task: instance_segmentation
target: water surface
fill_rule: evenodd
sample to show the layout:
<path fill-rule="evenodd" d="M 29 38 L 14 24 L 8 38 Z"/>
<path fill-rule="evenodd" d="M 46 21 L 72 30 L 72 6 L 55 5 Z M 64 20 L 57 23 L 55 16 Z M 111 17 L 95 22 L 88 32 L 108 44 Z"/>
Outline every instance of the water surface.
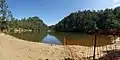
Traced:
<path fill-rule="evenodd" d="M 18 38 L 23 39 L 28 41 L 39 42 L 51 44 L 60 44 L 75 45 L 90 46 L 93 46 L 94 39 L 94 35 L 83 34 L 79 33 L 68 33 L 66 37 L 65 36 L 66 33 L 62 32 L 26 32 L 22 33 L 18 33 L 10 34 Z M 101 35 L 100 35 L 98 36 L 97 37 L 97 46 L 102 46 L 106 45 L 111 44 L 112 41 L 105 36 Z M 64 39 L 65 37 L 66 39 L 67 40 Z"/>

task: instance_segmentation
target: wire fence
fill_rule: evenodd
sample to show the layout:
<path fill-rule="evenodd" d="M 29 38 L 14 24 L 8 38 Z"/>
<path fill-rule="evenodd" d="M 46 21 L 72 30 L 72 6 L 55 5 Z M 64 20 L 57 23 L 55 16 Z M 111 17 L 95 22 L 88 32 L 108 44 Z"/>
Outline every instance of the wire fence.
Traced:
<path fill-rule="evenodd" d="M 68 47 L 67 43 L 66 39 L 67 41 L 67 36 L 65 36 L 64 41 L 64 45 L 67 45 L 65 46 L 69 48 L 67 49 L 69 49 L 71 53 L 73 58 L 76 60 L 120 60 L 120 38 L 117 36 L 113 36 L 109 38 L 112 39 L 113 39 L 111 43 L 107 45 L 98 47 L 98 46 L 95 45 L 97 44 L 95 40 L 97 40 L 97 36 L 96 35 L 94 41 L 93 39 L 94 45 L 94 46 L 89 47 L 85 47 L 85 46 L 78 49 L 76 49 L 78 48 L 73 46 L 69 46 Z M 80 51 L 77 51 L 78 50 Z"/>

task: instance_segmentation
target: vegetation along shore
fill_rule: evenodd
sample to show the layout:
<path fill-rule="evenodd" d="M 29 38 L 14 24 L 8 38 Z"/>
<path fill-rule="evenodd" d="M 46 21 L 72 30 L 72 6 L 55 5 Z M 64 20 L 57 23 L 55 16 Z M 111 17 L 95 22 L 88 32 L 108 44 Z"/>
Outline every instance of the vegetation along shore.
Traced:
<path fill-rule="evenodd" d="M 92 9 L 84 10 L 79 10 L 75 12 L 71 12 L 70 14 L 66 16 L 55 24 L 48 26 L 46 23 L 45 25 L 46 20 L 42 19 L 44 17 L 36 16 L 40 14 L 30 15 L 32 17 L 23 17 L 20 19 L 15 17 L 14 15 L 15 13 L 13 15 L 14 10 L 9 10 L 8 7 L 6 0 L 0 0 L 0 60 L 91 60 L 95 59 L 100 60 L 106 60 L 115 59 L 119 55 L 120 57 L 119 51 L 120 53 L 120 6 L 113 8 L 109 8 L 98 10 L 90 10 Z M 51 17 L 48 13 L 50 13 L 48 9 L 43 10 Z M 27 14 L 23 12 L 19 12 L 23 14 L 19 14 L 21 15 Z M 57 18 L 55 17 L 54 13 L 55 11 L 51 13 L 54 15 L 54 18 Z M 56 5 L 52 5 L 53 7 L 58 6 Z M 36 11 L 32 11 L 31 13 L 34 12 Z M 33 9 L 36 10 L 37 12 L 37 9 Z M 22 6 L 23 7 L 27 5 Z M 50 11 L 52 11 L 51 8 Z M 50 19 L 51 21 L 53 20 L 51 19 Z M 37 3 L 33 4 L 34 5 Z M 33 6 L 28 6 L 31 7 Z M 68 6 L 71 7 L 73 6 Z M 58 9 L 53 9 L 56 10 Z M 50 18 L 45 18 L 48 19 Z M 23 0 L 19 0 L 21 1 Z"/>

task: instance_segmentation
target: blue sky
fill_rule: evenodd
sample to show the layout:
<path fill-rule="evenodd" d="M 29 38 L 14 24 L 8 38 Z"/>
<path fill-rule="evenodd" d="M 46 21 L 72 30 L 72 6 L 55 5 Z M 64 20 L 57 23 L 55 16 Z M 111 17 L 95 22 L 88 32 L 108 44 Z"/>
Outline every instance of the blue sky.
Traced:
<path fill-rule="evenodd" d="M 120 6 L 120 0 L 7 0 L 7 5 L 8 3 L 9 8 L 12 12 L 14 17 L 20 19 L 25 17 L 38 16 L 46 23 L 44 24 L 50 25 L 55 24 L 61 20 L 66 16 L 70 14 L 72 12 L 74 12 L 78 10 L 88 10 L 88 9 L 92 10 L 96 10 L 108 8 L 113 8 L 117 6 Z"/>

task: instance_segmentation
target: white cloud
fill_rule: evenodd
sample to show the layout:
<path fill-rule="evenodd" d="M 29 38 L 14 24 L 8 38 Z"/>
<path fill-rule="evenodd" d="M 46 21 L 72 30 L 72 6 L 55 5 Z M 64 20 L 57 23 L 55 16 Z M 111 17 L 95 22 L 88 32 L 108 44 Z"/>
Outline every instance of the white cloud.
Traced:
<path fill-rule="evenodd" d="M 120 0 L 114 0 L 114 2 L 119 2 Z"/>
<path fill-rule="evenodd" d="M 115 4 L 117 5 L 113 5 L 112 9 L 113 8 L 120 6 L 120 4 Z"/>
<path fill-rule="evenodd" d="M 106 8 L 112 8 L 113 9 L 117 7 L 120 7 L 120 4 L 115 4 L 117 5 L 114 5 Z M 105 7 L 104 9 L 106 9 Z"/>

